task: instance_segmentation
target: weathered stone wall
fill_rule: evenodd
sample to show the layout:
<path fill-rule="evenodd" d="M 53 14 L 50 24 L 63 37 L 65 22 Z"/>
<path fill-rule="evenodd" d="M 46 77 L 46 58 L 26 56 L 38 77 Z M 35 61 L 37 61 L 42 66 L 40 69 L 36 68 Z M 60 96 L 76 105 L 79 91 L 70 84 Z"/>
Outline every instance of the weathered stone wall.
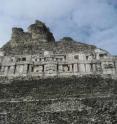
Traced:
<path fill-rule="evenodd" d="M 77 42 L 70 38 L 64 38 L 57 42 L 55 42 L 55 39 L 53 35 L 50 31 L 48 27 L 42 22 L 40 21 L 36 21 L 36 22 L 28 27 L 28 31 L 27 32 L 23 31 L 23 29 L 22 28 L 18 28 L 16 27 L 12 29 L 12 35 L 10 41 L 3 46 L 2 48 L 5 52 L 6 55 L 14 55 L 31 54 L 36 54 L 42 52 L 44 50 L 54 51 L 56 53 L 69 53 L 75 51 L 75 52 L 82 51 L 88 52 L 89 51 L 94 51 L 94 50 L 96 47 L 92 45 L 85 44 L 83 43 Z"/>
<path fill-rule="evenodd" d="M 2 47 L 0 54 L 0 65 L 1 63 L 0 74 L 2 76 L 15 76 L 13 77 L 20 76 L 37 76 L 41 77 L 56 76 L 60 77 L 65 76 L 79 75 L 90 74 L 97 74 L 112 75 L 117 78 L 116 58 L 112 56 L 106 51 L 101 49 L 96 48 L 96 46 L 90 45 L 87 44 L 74 41 L 73 39 L 69 37 L 65 37 L 56 43 L 53 35 L 48 28 L 44 23 L 40 21 L 36 21 L 36 22 L 28 27 L 28 31 L 26 32 L 21 28 L 16 27 L 12 29 L 12 33 L 11 40 L 6 44 Z M 4 56 L 2 53 L 3 50 Z"/>
<path fill-rule="evenodd" d="M 97 53 L 93 53 L 93 54 L 90 53 L 76 52 L 65 54 L 55 54 L 51 51 L 44 51 L 40 54 L 34 55 L 24 55 L 6 56 L 1 56 L 1 64 L 0 75 L 3 76 L 13 77 L 24 76 L 31 76 L 29 77 L 35 76 L 33 77 L 38 76 L 43 78 L 45 77 L 46 78 L 50 76 L 51 77 L 58 76 L 56 77 L 70 76 L 77 75 L 77 76 L 81 75 L 90 74 L 96 74 L 113 75 L 117 76 L 116 69 L 116 59 L 112 56 L 106 55 L 106 58 L 105 56 L 100 58 L 99 57 L 100 54 L 103 55 L 102 53 L 98 54 L 98 58 L 97 55 Z"/>
<path fill-rule="evenodd" d="M 2 116 L 4 116 L 3 120 L 5 120 L 9 124 L 32 124 L 32 123 L 36 124 L 40 123 L 41 124 L 45 123 L 46 124 L 76 124 L 80 123 L 81 124 L 87 123 L 96 124 L 94 123 L 100 124 L 111 123 L 116 124 L 117 120 L 116 116 L 117 112 L 117 105 L 116 107 L 117 101 L 116 95 L 117 91 L 116 89 L 117 87 L 117 81 L 115 80 L 109 79 L 105 79 L 99 76 L 85 76 L 79 78 L 75 77 L 69 78 L 53 78 L 41 80 L 15 80 L 8 84 L 0 84 L 0 112 Z"/>
<path fill-rule="evenodd" d="M 30 101 L 24 102 L 6 102 L 0 103 L 1 108 L 2 106 L 3 111 L 1 111 L 1 115 L 3 116 L 4 115 L 4 122 L 6 122 L 8 124 L 33 124 L 31 123 L 38 124 L 79 124 L 77 123 L 84 124 L 88 124 L 86 123 L 95 124 L 106 124 L 111 123 L 116 124 L 117 122 L 117 117 L 116 119 L 117 110 L 116 112 L 117 106 L 116 107 L 117 101 L 117 99 L 107 98 L 94 98 L 90 99 L 86 99 L 80 100 L 76 99 L 67 100 L 63 100 L 62 99 L 55 102 L 54 100 L 41 101 L 36 101 L 28 102 Z M 65 102 L 63 103 L 62 101 L 63 101 Z M 8 109 L 7 110 L 7 111 L 4 110 Z M 0 121 L 1 123 L 3 120 L 2 121 Z"/>

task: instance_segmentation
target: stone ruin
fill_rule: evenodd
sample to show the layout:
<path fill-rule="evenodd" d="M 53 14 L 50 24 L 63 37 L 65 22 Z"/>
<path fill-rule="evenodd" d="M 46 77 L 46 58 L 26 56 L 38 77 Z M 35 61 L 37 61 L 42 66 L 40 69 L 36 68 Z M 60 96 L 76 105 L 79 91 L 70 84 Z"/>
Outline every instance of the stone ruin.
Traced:
<path fill-rule="evenodd" d="M 10 77 L 8 78 L 15 77 L 38 77 L 42 78 L 51 77 L 57 76 L 55 77 L 60 77 L 77 76 L 91 74 L 98 74 L 108 76 L 117 77 L 117 57 L 112 55 L 108 52 L 93 45 L 89 45 L 87 44 L 74 41 L 73 39 L 69 37 L 65 37 L 59 41 L 56 42 L 54 37 L 47 26 L 42 22 L 37 20 L 34 24 L 30 25 L 27 32 L 24 32 L 22 28 L 18 28 L 16 27 L 12 29 L 12 35 L 10 41 L 5 44 L 1 49 L 0 54 L 0 77 Z"/>

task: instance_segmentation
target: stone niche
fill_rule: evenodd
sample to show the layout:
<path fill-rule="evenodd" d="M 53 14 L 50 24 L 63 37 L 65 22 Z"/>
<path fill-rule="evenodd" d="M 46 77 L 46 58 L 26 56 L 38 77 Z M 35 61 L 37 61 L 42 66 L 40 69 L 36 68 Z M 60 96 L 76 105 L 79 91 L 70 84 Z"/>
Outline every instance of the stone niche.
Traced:
<path fill-rule="evenodd" d="M 33 68 L 33 72 L 36 73 L 42 73 L 43 71 L 43 66 L 41 65 L 35 65 Z"/>
<path fill-rule="evenodd" d="M 105 74 L 115 74 L 115 67 L 113 62 L 103 62 L 102 65 L 104 75 Z"/>
<path fill-rule="evenodd" d="M 52 75 L 56 74 L 57 70 L 57 65 L 55 64 L 51 64 L 53 63 L 49 64 L 49 63 L 45 65 L 44 68 L 44 73 L 47 74 L 54 74 Z"/>
<path fill-rule="evenodd" d="M 70 70 L 70 66 L 66 64 L 64 65 L 63 66 L 63 71 L 65 72 L 69 72 Z"/>

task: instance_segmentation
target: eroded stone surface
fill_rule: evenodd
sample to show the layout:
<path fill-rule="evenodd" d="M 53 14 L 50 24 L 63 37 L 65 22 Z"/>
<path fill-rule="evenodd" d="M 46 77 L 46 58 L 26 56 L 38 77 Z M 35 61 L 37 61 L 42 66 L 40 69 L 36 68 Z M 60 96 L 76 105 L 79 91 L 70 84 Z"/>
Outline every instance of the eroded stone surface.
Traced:
<path fill-rule="evenodd" d="M 69 37 L 65 37 L 61 39 L 61 40 L 57 42 L 47 26 L 42 22 L 37 20 L 34 24 L 32 24 L 28 27 L 28 31 L 26 32 L 21 28 L 16 28 L 16 27 L 12 29 L 12 33 L 11 40 L 2 47 L 2 51 L 0 51 L 0 64 L 1 62 L 0 76 L 13 77 L 38 77 L 42 78 L 53 77 L 58 76 L 56 77 L 77 76 L 91 74 L 97 74 L 115 77 L 117 77 L 117 57 L 113 56 L 108 52 L 102 49 L 97 48 L 96 46 L 90 45 L 83 43 L 74 41 L 73 39 Z"/>
<path fill-rule="evenodd" d="M 57 42 L 55 42 L 55 39 L 53 35 L 50 31 L 48 27 L 42 22 L 37 20 L 34 24 L 32 24 L 28 27 L 28 31 L 26 32 L 24 32 L 22 28 L 18 28 L 16 27 L 12 29 L 12 33 L 11 40 L 2 47 L 2 48 L 5 52 L 7 55 L 26 54 L 34 54 L 39 52 L 43 50 L 53 50 L 56 54 L 56 52 L 61 53 L 66 53 L 76 51 L 74 52 L 83 51 L 91 51 L 95 49 L 96 48 L 95 46 L 82 43 L 74 41 L 73 39 L 69 37 L 65 37 L 59 41 Z"/>

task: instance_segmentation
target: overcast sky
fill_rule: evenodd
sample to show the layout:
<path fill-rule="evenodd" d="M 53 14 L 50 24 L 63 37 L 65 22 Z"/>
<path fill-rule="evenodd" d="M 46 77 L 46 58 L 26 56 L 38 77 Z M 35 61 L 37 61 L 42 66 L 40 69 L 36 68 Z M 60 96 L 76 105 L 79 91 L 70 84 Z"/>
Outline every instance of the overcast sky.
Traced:
<path fill-rule="evenodd" d="M 45 22 L 50 29 L 53 33 L 56 39 L 56 40 L 60 39 L 65 36 L 70 36 L 74 38 L 75 40 L 80 41 L 87 43 L 94 44 L 109 51 L 110 53 L 115 54 L 117 55 L 117 0 L 0 0 L 0 46 L 2 46 L 5 42 L 9 41 L 11 34 L 11 28 L 15 26 L 16 27 L 22 27 L 26 32 L 26 28 L 37 19 Z"/>

